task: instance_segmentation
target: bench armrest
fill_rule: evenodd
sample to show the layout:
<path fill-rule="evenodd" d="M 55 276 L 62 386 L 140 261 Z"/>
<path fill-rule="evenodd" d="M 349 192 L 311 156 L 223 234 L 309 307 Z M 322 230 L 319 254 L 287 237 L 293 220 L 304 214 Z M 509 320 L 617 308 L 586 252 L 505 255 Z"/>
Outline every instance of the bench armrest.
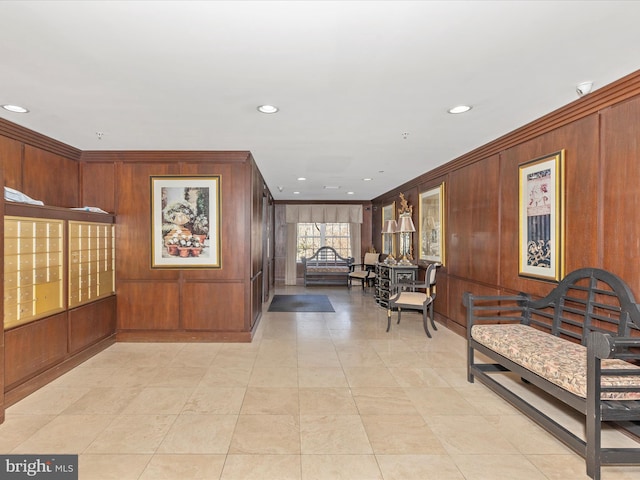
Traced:
<path fill-rule="evenodd" d="M 636 348 L 640 349 L 640 337 L 617 337 L 607 333 L 593 332 L 589 336 L 587 345 L 596 357 L 602 359 L 609 359 L 614 358 L 628 360 L 640 359 L 640 351 L 631 352 L 628 348 Z"/>

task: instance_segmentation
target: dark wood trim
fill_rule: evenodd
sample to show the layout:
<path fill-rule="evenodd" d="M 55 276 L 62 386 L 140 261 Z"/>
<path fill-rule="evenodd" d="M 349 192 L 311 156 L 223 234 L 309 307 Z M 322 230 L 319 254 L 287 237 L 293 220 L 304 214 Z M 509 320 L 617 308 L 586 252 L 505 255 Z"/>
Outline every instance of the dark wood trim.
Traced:
<path fill-rule="evenodd" d="M 250 151 L 158 151 L 154 150 L 142 151 L 126 151 L 85 151 L 81 152 L 80 160 L 83 162 L 111 162 L 142 163 L 167 162 L 183 162 L 196 163 L 203 162 L 228 163 L 243 163 L 250 162 L 252 158 Z"/>
<path fill-rule="evenodd" d="M 7 120 L 0 118 L 0 134 L 12 139 L 70 159 L 79 161 L 81 154 L 80 150 L 39 133 L 16 124 Z"/>
<path fill-rule="evenodd" d="M 132 330 L 120 331 L 116 334 L 116 342 L 191 342 L 195 343 L 200 342 L 209 342 L 250 343 L 256 328 L 251 332 L 233 332 L 225 331 L 221 332 L 203 331 L 162 331 L 140 330 L 136 331 Z M 256 321 L 256 325 L 260 322 Z"/>
<path fill-rule="evenodd" d="M 6 215 L 26 217 L 54 219 L 106 223 L 115 223 L 116 216 L 113 214 L 105 214 L 59 207 L 45 206 L 5 202 L 5 206 L 4 211 Z"/>

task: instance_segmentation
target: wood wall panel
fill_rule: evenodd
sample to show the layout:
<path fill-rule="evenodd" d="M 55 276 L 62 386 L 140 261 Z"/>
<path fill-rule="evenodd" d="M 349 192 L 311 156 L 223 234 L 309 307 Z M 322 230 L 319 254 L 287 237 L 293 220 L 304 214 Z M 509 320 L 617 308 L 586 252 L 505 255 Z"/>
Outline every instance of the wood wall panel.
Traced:
<path fill-rule="evenodd" d="M 447 268 L 449 274 L 492 285 L 496 285 L 498 281 L 499 230 L 499 202 L 500 178 L 499 157 L 496 155 L 451 173 L 448 189 L 449 207 L 447 233 Z"/>
<path fill-rule="evenodd" d="M 246 164 L 222 163 L 187 163 L 182 166 L 181 174 L 206 175 L 220 175 L 221 197 L 220 211 L 221 215 L 221 268 L 200 270 L 196 269 L 182 271 L 183 277 L 190 280 L 197 279 L 217 281 L 222 280 L 242 280 L 249 281 L 250 261 L 250 228 L 248 210 L 251 197 L 251 191 L 249 183 L 249 176 L 245 175 Z"/>
<path fill-rule="evenodd" d="M 19 190 L 22 190 L 22 157 L 23 145 L 19 142 L 3 136 L 0 136 L 0 168 L 2 169 L 4 180 L 3 185 Z"/>
<path fill-rule="evenodd" d="M 126 163 L 118 165 L 117 174 L 117 190 L 116 194 L 117 210 L 116 245 L 116 272 L 118 279 L 126 280 L 145 279 L 177 279 L 180 271 L 164 269 L 151 269 L 151 212 L 150 179 L 151 175 L 179 175 L 179 165 L 163 163 L 156 164 L 142 163 Z"/>
<path fill-rule="evenodd" d="M 80 307 L 69 311 L 69 350 L 72 354 L 84 349 L 93 344 L 103 339 L 115 334 L 116 326 L 116 297 L 112 296 Z"/>
<path fill-rule="evenodd" d="M 242 331 L 248 329 L 248 322 L 245 324 L 248 295 L 243 283 L 185 283 L 182 294 L 182 313 L 184 321 L 184 328 L 188 330 L 227 331 Z"/>
<path fill-rule="evenodd" d="M 500 290 L 494 287 L 483 285 L 463 279 L 454 277 L 449 277 L 448 286 L 448 301 L 449 305 L 448 318 L 458 326 L 453 329 L 459 333 L 466 331 L 466 309 L 462 302 L 463 294 L 468 291 L 476 295 L 496 295 L 500 294 Z"/>
<path fill-rule="evenodd" d="M 602 224 L 600 239 L 602 254 L 602 265 L 620 276 L 635 287 L 636 300 L 640 299 L 640 225 L 638 218 L 640 206 L 640 96 L 612 107 L 602 112 L 602 157 L 601 198 L 602 208 L 601 212 Z"/>
<path fill-rule="evenodd" d="M 5 332 L 5 391 L 11 388 L 16 382 L 26 380 L 30 377 L 63 360 L 67 353 L 67 312 L 56 315 L 27 324 Z"/>
<path fill-rule="evenodd" d="M 175 330 L 180 329 L 180 306 L 179 285 L 173 282 L 139 282 L 123 281 L 118 285 L 117 294 L 117 317 L 119 330 Z M 200 303 L 207 303 L 201 298 Z"/>
<path fill-rule="evenodd" d="M 82 206 L 93 206 L 98 207 L 108 212 L 116 212 L 115 198 L 116 166 L 112 163 L 83 163 L 81 166 L 81 200 Z"/>
<path fill-rule="evenodd" d="M 47 205 L 61 207 L 79 207 L 79 165 L 77 161 L 54 154 L 25 144 L 24 151 L 23 178 L 23 193 L 35 199 L 43 201 Z"/>
<path fill-rule="evenodd" d="M 525 291 L 538 296 L 545 296 L 554 285 L 543 281 L 518 276 L 518 248 L 518 169 L 520 165 L 529 161 L 565 149 L 565 206 L 566 234 L 565 269 L 567 273 L 579 268 L 589 266 L 599 266 L 597 251 L 599 162 L 598 119 L 596 115 L 592 115 L 501 153 L 501 176 L 502 180 L 501 211 L 502 215 L 501 248 L 504 253 L 499 259 L 501 266 L 501 276 L 500 285 L 514 291 Z"/>

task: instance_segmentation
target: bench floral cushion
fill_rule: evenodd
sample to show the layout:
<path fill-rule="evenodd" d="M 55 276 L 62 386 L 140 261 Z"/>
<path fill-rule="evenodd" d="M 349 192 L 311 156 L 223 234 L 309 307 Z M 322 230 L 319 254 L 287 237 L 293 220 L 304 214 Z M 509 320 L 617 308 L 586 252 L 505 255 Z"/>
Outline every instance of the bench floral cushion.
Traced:
<path fill-rule="evenodd" d="M 521 324 L 502 324 L 498 325 L 474 325 L 471 330 L 471 335 L 476 341 L 564 389 L 582 398 L 586 398 L 587 386 L 587 366 L 586 347 Z M 602 386 L 640 386 L 640 368 L 622 360 L 603 359 L 601 368 L 638 369 L 639 377 L 606 376 L 602 378 Z M 602 392 L 602 399 L 618 399 L 635 400 L 640 399 L 640 392 Z"/>

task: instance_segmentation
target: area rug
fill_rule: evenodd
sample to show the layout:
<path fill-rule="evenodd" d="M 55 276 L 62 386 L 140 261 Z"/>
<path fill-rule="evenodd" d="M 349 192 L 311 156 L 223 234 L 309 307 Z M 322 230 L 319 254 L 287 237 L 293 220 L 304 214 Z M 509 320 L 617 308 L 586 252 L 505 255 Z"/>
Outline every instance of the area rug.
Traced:
<path fill-rule="evenodd" d="M 270 312 L 335 312 L 335 311 L 327 295 L 274 295 L 268 310 Z"/>

